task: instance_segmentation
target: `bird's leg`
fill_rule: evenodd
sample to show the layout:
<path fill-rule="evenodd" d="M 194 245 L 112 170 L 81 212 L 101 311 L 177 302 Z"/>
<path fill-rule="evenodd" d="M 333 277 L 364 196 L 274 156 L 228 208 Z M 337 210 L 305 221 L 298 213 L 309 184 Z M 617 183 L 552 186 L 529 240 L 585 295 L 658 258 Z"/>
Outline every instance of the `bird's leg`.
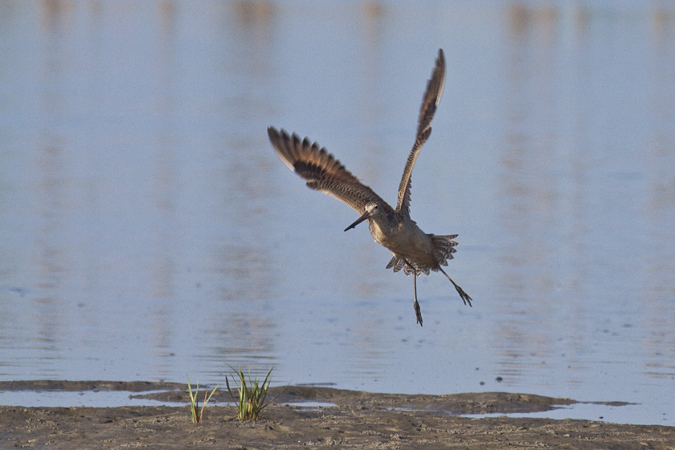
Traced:
<path fill-rule="evenodd" d="M 454 286 L 458 293 L 462 299 L 465 305 L 468 304 L 471 308 L 471 302 L 472 298 L 467 294 L 464 292 L 462 288 L 455 283 L 439 265 L 438 268 L 449 280 Z"/>
<path fill-rule="evenodd" d="M 421 313 L 421 310 L 417 299 L 416 284 L 416 280 L 417 276 L 416 272 L 413 272 L 414 278 L 414 307 L 416 315 L 417 321 L 420 325 L 421 326 L 423 326 L 423 321 Z"/>
<path fill-rule="evenodd" d="M 416 280 L 417 276 L 417 272 L 414 267 L 408 261 L 404 259 L 405 263 L 412 269 L 414 278 L 414 308 L 416 315 L 417 322 L 423 327 L 423 321 L 419 304 L 417 299 Z"/>

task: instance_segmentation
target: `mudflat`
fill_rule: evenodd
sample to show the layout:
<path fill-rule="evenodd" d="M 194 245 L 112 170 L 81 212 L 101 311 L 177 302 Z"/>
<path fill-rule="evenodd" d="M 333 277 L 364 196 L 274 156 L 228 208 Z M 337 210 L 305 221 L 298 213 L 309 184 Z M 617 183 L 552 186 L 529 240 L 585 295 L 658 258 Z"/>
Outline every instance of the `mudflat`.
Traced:
<path fill-rule="evenodd" d="M 51 448 L 55 449 L 132 448 L 140 447 L 170 449 L 216 448 L 267 449 L 319 446 L 335 446 L 345 448 L 455 448 L 492 449 L 541 447 L 545 448 L 604 449 L 675 449 L 675 427 L 619 424 L 582 420 L 560 420 L 495 416 L 484 418 L 463 417 L 459 414 L 473 414 L 545 411 L 556 406 L 574 404 L 575 400 L 496 392 L 432 396 L 370 393 L 309 386 L 291 386 L 271 389 L 270 398 L 278 397 L 276 402 L 267 407 L 258 422 L 239 422 L 235 417 L 234 407 L 219 405 L 230 400 L 226 392 L 218 391 L 212 400 L 217 402 L 206 409 L 204 421 L 198 425 L 191 422 L 185 385 L 170 383 L 135 383 L 90 381 L 78 382 L 56 381 L 0 382 L 0 390 L 109 390 L 130 391 L 135 398 L 151 398 L 167 402 L 181 402 L 186 406 L 130 406 L 105 408 L 81 407 L 32 407 L 0 406 L 0 448 Z"/>

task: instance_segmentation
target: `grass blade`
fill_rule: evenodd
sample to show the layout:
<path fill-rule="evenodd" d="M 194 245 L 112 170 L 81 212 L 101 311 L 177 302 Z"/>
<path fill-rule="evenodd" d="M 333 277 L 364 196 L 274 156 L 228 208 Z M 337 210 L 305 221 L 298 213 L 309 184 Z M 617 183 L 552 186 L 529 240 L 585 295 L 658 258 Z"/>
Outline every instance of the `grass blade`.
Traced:
<path fill-rule="evenodd" d="M 235 403 L 237 414 L 237 418 L 241 421 L 251 420 L 258 421 L 261 411 L 271 402 L 265 403 L 271 379 L 272 367 L 261 384 L 257 376 L 251 377 L 250 368 L 248 374 L 248 380 L 240 366 L 238 370 L 236 370 L 230 366 L 233 372 L 233 384 L 238 377 L 238 390 L 237 401 L 235 397 L 232 387 L 230 386 L 228 377 L 226 375 L 226 385 L 231 397 Z"/>
<path fill-rule="evenodd" d="M 187 375 L 188 385 L 188 390 L 190 398 L 190 404 L 191 418 L 193 423 L 202 423 L 205 408 L 211 398 L 217 389 L 219 385 L 218 385 L 209 393 L 207 388 L 204 395 L 204 401 L 200 411 L 198 400 L 199 387 L 199 383 L 197 380 L 197 385 L 194 394 L 193 394 L 189 378 L 189 375 Z M 229 391 L 229 384 L 228 389 Z"/>

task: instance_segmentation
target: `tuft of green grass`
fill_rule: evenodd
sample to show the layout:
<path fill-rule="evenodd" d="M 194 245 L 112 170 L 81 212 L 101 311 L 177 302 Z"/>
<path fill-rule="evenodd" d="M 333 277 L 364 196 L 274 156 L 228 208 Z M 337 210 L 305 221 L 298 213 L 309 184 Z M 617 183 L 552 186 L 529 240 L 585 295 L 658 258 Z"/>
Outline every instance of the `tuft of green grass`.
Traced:
<path fill-rule="evenodd" d="M 237 410 L 237 418 L 241 421 L 249 421 L 247 420 L 257 421 L 262 410 L 272 402 L 265 403 L 269 387 L 271 373 L 273 368 L 270 369 L 262 383 L 258 380 L 257 374 L 252 380 L 249 367 L 248 380 L 248 384 L 244 374 L 240 367 L 238 371 L 230 366 L 234 373 L 232 375 L 234 383 L 235 375 L 239 380 L 239 386 L 234 385 L 239 394 L 235 396 L 230 386 L 228 378 L 226 375 L 226 383 L 228 391 L 234 402 Z"/>
<path fill-rule="evenodd" d="M 198 402 L 199 384 L 198 380 L 194 396 L 191 387 L 189 377 L 187 374 L 189 396 L 190 394 L 190 407 L 192 422 L 195 423 L 201 423 L 203 419 L 204 410 L 211 397 L 212 397 L 219 385 L 218 385 L 212 390 L 210 394 L 208 393 L 208 389 L 205 391 L 204 400 L 200 411 Z"/>

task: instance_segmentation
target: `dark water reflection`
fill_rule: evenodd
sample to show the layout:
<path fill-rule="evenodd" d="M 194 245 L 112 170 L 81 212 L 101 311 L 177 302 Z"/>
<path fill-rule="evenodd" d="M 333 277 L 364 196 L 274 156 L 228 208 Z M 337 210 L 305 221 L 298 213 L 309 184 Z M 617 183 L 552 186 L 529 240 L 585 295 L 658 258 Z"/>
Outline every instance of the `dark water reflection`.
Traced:
<path fill-rule="evenodd" d="M 274 365 L 276 382 L 315 383 L 378 391 L 441 393 L 505 390 L 596 400 L 624 400 L 642 405 L 604 413 L 605 420 L 675 424 L 675 411 L 664 395 L 675 384 L 675 171 L 675 7 L 670 3 L 606 5 L 590 3 L 535 5 L 519 2 L 493 5 L 359 2 L 134 2 L 0 2 L 0 373 L 2 379 L 184 380 L 186 371 L 203 382 L 219 383 L 232 365 L 262 371 Z M 459 251 L 449 267 L 453 276 L 476 300 L 474 308 L 464 308 L 445 279 L 433 276 L 419 281 L 425 328 L 414 325 L 411 279 L 384 270 L 389 254 L 374 244 L 365 227 L 342 233 L 356 217 L 350 209 L 308 189 L 276 159 L 264 131 L 271 124 L 306 134 L 320 142 L 381 195 L 392 203 L 414 130 L 419 101 L 438 47 L 444 48 L 448 62 L 447 83 L 431 137 L 416 167 L 412 203 L 413 218 L 428 232 L 461 234 Z"/>

